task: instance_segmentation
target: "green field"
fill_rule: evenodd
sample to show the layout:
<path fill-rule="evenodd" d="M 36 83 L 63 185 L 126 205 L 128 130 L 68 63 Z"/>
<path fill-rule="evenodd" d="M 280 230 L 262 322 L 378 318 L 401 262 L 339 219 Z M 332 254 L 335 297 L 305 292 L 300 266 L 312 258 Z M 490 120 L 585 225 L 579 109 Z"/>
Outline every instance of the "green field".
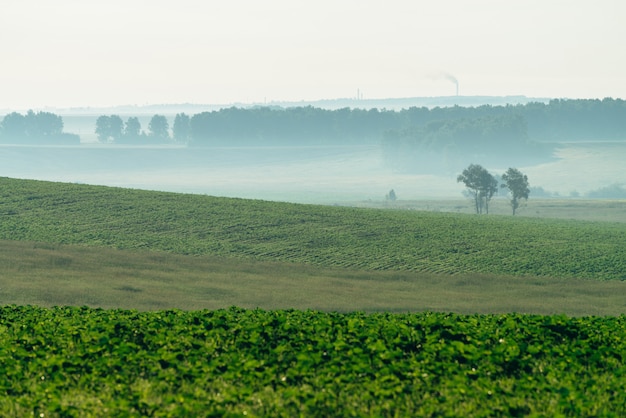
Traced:
<path fill-rule="evenodd" d="M 501 216 L 489 216 L 421 211 L 303 205 L 70 184 L 0 179 L 0 258 L 0 295 L 2 303 L 33 304 L 41 306 L 68 305 L 149 309 L 181 308 L 190 309 L 240 307 L 272 309 L 319 309 L 337 311 L 377 311 L 400 312 L 432 310 L 464 313 L 517 312 L 548 314 L 591 315 L 620 314 L 626 307 L 623 288 L 626 271 L 626 223 Z"/>
<path fill-rule="evenodd" d="M 521 217 L 612 222 L 626 223 L 626 200 L 559 198 L 531 198 L 527 201 L 523 201 L 516 216 Z M 351 202 L 353 206 L 368 208 L 412 210 L 434 212 L 445 212 L 473 214 L 475 210 L 468 199 L 451 199 L 425 200 L 401 200 L 393 202 L 387 201 L 371 201 Z M 509 199 L 505 197 L 498 197 L 491 201 L 489 209 L 491 215 L 511 215 L 511 209 Z"/>
<path fill-rule="evenodd" d="M 0 408 L 5 416 L 265 416 L 270 417 L 327 416 L 507 416 L 625 416 L 626 394 L 623 389 L 626 317 L 600 318 L 569 318 L 565 316 L 416 314 L 345 314 L 287 310 L 280 311 L 238 310 L 140 312 L 67 307 L 51 309 L 9 306 L 0 309 L 0 362 L 4 368 L 0 383 Z"/>
<path fill-rule="evenodd" d="M 0 410 L 12 416 L 623 416 L 626 342 L 626 223 L 524 216 L 477 215 L 431 211 L 303 205 L 0 178 L 0 348 Z"/>
<path fill-rule="evenodd" d="M 625 282 L 613 280 L 534 278 L 487 274 L 459 274 L 452 276 L 443 274 L 389 271 L 369 271 L 322 267 L 292 263 L 236 259 L 231 257 L 195 256 L 28 242 L 0 241 L 0 299 L 3 304 L 34 305 L 47 307 L 68 305 L 147 310 L 178 309 L 215 309 L 236 306 L 247 308 L 316 310 L 342 312 L 399 312 L 434 311 L 464 313 L 517 313 L 586 315 L 620 315 L 626 308 Z"/>
<path fill-rule="evenodd" d="M 504 216 L 484 216 L 416 211 L 398 211 L 294 204 L 111 188 L 94 186 L 0 179 L 0 239 L 97 246 L 121 249 L 146 250 L 188 255 L 211 255 L 253 260 L 277 261 L 353 269 L 427 272 L 447 274 L 482 273 L 542 277 L 626 280 L 626 224 L 614 222 L 590 222 Z"/>

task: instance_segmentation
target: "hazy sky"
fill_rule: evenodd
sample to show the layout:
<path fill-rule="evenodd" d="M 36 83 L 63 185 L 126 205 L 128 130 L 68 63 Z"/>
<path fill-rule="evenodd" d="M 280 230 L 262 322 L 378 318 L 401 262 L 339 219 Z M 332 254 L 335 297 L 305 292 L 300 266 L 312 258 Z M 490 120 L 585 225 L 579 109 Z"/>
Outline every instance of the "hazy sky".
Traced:
<path fill-rule="evenodd" d="M 458 78 L 460 95 L 524 95 L 533 97 L 626 98 L 626 0 L 318 0 L 312 1 L 282 0 L 106 0 L 2 0 L 0 15 L 0 109 L 171 103 L 228 103 L 356 97 L 358 89 L 365 98 L 455 95 L 456 87 L 447 75 Z"/>

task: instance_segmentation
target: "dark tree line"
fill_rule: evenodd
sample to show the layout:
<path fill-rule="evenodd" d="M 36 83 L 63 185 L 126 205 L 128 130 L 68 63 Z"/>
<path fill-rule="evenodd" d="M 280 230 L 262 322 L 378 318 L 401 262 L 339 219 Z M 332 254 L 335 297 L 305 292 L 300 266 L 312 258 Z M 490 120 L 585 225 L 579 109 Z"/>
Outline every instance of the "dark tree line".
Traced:
<path fill-rule="evenodd" d="M 622 139 L 626 137 L 626 100 L 606 98 L 602 100 L 552 100 L 548 103 L 535 102 L 523 105 L 460 107 L 412 107 L 398 111 L 350 109 L 327 110 L 313 107 L 273 108 L 267 107 L 239 108 L 233 107 L 210 112 L 202 112 L 191 117 L 191 139 L 195 145 L 231 144 L 238 145 L 271 142 L 294 144 L 313 141 L 325 143 L 365 143 L 379 140 L 384 133 L 399 136 L 426 130 L 435 130 L 439 127 L 446 127 L 439 135 L 447 134 L 450 129 L 460 132 L 482 130 L 485 134 L 490 127 L 468 126 L 486 124 L 512 124 L 502 133 L 517 135 L 526 135 L 528 141 L 601 140 Z"/>
<path fill-rule="evenodd" d="M 145 132 L 136 117 L 131 117 L 124 121 L 118 115 L 101 116 L 96 124 L 96 133 L 102 142 L 161 142 L 174 141 L 195 146 L 255 145 L 368 144 L 379 143 L 382 139 L 386 154 L 400 170 L 420 163 L 409 160 L 408 156 L 417 154 L 431 161 L 430 153 L 443 154 L 443 162 L 458 168 L 458 164 L 467 160 L 454 161 L 460 156 L 485 152 L 484 145 L 488 146 L 487 154 L 500 154 L 509 149 L 509 155 L 537 154 L 550 152 L 537 144 L 543 142 L 581 140 L 621 140 L 626 138 L 626 100 L 606 98 L 602 100 L 552 100 L 547 103 L 534 102 L 522 105 L 463 107 L 412 107 L 397 111 L 373 109 L 346 109 L 329 110 L 308 106 L 288 108 L 255 107 L 251 108 L 234 107 L 192 115 L 177 114 L 171 129 L 165 116 L 155 115 Z M 5 116 L 0 124 L 0 140 L 22 142 L 58 141 L 62 140 L 79 142 L 79 136 L 63 133 L 62 117 L 50 113 L 29 111 L 25 116 L 15 112 Z M 406 162 L 393 156 L 402 155 Z"/>
<path fill-rule="evenodd" d="M 147 132 L 142 130 L 141 123 L 137 117 L 129 117 L 125 123 L 119 115 L 105 115 L 99 116 L 96 122 L 95 132 L 100 142 L 128 143 L 132 144 L 153 143 L 168 143 L 172 140 L 182 143 L 187 143 L 190 138 L 190 117 L 183 113 L 176 115 L 171 136 L 169 123 L 166 117 L 162 115 L 154 115 L 149 122 Z"/>
<path fill-rule="evenodd" d="M 49 112 L 36 112 L 29 110 L 25 115 L 15 112 L 9 114 L 5 116 L 0 123 L 0 142 L 13 143 L 68 144 L 76 144 L 80 143 L 80 139 L 78 135 L 71 134 L 63 132 L 64 125 L 61 117 Z"/>
<path fill-rule="evenodd" d="M 247 145 L 270 144 L 297 145 L 314 143 L 323 144 L 371 143 L 379 140 L 382 132 L 395 126 L 397 122 L 395 112 L 375 109 L 368 110 L 347 108 L 335 110 L 328 110 L 306 106 L 307 107 L 279 108 L 259 107 L 247 109 L 234 107 L 194 115 L 190 121 L 192 143 L 197 146 L 220 145 Z"/>
<path fill-rule="evenodd" d="M 433 172 L 438 171 L 457 172 L 463 166 L 476 158 L 489 162 L 500 162 L 504 157 L 510 162 L 530 161 L 529 159 L 547 159 L 551 154 L 552 146 L 529 140 L 526 120 L 521 116 L 514 113 L 473 119 L 453 119 L 432 121 L 420 126 L 399 130 L 389 130 L 383 134 L 382 144 L 387 163 L 398 171 L 419 172 Z"/>

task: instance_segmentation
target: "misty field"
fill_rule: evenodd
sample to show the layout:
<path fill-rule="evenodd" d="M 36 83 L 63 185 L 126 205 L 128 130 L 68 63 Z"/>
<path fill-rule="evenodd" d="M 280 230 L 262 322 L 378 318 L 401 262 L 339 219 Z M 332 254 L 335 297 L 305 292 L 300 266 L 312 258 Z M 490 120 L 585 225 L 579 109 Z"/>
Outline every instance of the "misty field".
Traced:
<path fill-rule="evenodd" d="M 177 192 L 305 203 L 340 204 L 352 204 L 383 201 L 389 190 L 394 189 L 400 200 L 462 199 L 463 185 L 456 182 L 456 173 L 409 174 L 397 172 L 385 162 L 379 145 L 349 146 L 268 147 L 222 147 L 189 149 L 182 146 L 117 146 L 109 144 L 84 144 L 76 147 L 53 147 L 1 146 L 0 161 L 3 175 L 9 177 L 92 184 Z M 557 149 L 554 161 L 518 168 L 528 175 L 531 185 L 566 198 L 574 193 L 580 195 L 615 184 L 626 184 L 626 179 L 623 168 L 623 157 L 626 153 L 626 143 L 577 143 L 563 144 Z M 504 158 L 499 167 L 486 167 L 495 174 L 501 174 L 511 165 Z M 531 206 L 535 196 L 531 193 Z"/>

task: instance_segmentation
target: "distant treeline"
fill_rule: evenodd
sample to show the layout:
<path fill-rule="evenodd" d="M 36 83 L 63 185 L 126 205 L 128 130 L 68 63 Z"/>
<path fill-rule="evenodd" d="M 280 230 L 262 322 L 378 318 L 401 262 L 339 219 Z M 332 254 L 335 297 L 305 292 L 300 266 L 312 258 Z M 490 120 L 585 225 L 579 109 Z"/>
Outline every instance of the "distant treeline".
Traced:
<path fill-rule="evenodd" d="M 0 124 L 0 142 L 7 143 L 30 144 L 80 144 L 80 137 L 77 135 L 63 132 L 64 125 L 61 117 L 49 112 L 34 112 L 30 110 L 25 115 L 15 112 L 5 115 Z"/>
<path fill-rule="evenodd" d="M 311 107 L 278 108 L 260 107 L 244 109 L 235 107 L 197 114 L 190 118 L 190 135 L 194 145 L 232 144 L 236 145 L 257 144 L 261 141 L 290 144 L 313 141 L 317 143 L 369 143 L 379 141 L 388 131 L 396 131 L 395 135 L 421 129 L 434 122 L 428 129 L 432 131 L 437 125 L 442 128 L 451 126 L 443 122 L 454 121 L 457 126 L 467 120 L 474 120 L 471 125 L 492 124 L 495 117 L 521 127 L 525 125 L 528 139 L 535 141 L 605 140 L 626 139 L 626 100 L 606 98 L 602 100 L 553 100 L 546 104 L 537 102 L 521 105 L 465 107 L 413 107 L 399 111 L 351 109 L 328 110 Z"/>
<path fill-rule="evenodd" d="M 626 101 L 607 98 L 603 100 L 553 100 L 548 103 L 535 102 L 523 105 L 464 107 L 413 107 L 399 111 L 351 109 L 327 110 L 313 107 L 277 108 L 260 107 L 247 109 L 231 108 L 197 114 L 190 118 L 190 138 L 192 146 L 231 145 L 253 145 L 270 144 L 274 145 L 365 144 L 380 143 L 388 164 L 398 171 L 411 172 L 455 172 L 467 164 L 478 161 L 484 164 L 515 165 L 533 164 L 551 159 L 553 147 L 550 142 L 571 141 L 626 140 Z"/>
<path fill-rule="evenodd" d="M 142 131 L 137 119 L 130 117 L 125 124 L 118 115 L 100 116 L 94 130 L 102 142 L 161 142 L 174 141 L 195 146 L 292 145 L 345 144 L 375 144 L 383 140 L 387 153 L 404 152 L 393 148 L 399 146 L 431 151 L 456 150 L 460 152 L 481 148 L 483 143 L 499 149 L 510 149 L 512 144 L 527 146 L 533 142 L 596 140 L 626 140 L 626 100 L 607 98 L 603 99 L 553 100 L 548 103 L 533 102 L 521 105 L 462 107 L 412 107 L 397 111 L 381 109 L 350 109 L 328 110 L 309 106 L 285 108 L 262 107 L 242 108 L 234 107 L 192 115 L 178 114 L 171 129 L 165 117 L 156 114 L 151 122 L 147 133 Z M 0 124 L 0 140 L 7 142 L 78 142 L 78 136 L 63 133 L 63 122 L 60 116 L 50 113 L 29 111 L 27 115 L 12 113 L 5 116 Z"/>
<path fill-rule="evenodd" d="M 253 145 L 265 142 L 288 145 L 307 144 L 320 144 L 371 143 L 379 140 L 383 131 L 398 126 L 398 117 L 397 112 L 374 109 L 368 110 L 347 108 L 335 110 L 328 110 L 308 106 L 304 107 L 282 108 L 258 107 L 244 109 L 232 107 L 216 111 L 199 113 L 191 117 L 190 124 L 193 145 L 199 146 L 217 144 Z"/>
<path fill-rule="evenodd" d="M 505 114 L 496 116 L 489 116 L 473 119 L 453 119 L 432 121 L 422 125 L 400 130 L 389 130 L 383 134 L 382 146 L 386 162 L 398 171 L 411 172 L 456 172 L 462 167 L 475 161 L 490 165 L 516 165 L 548 160 L 552 153 L 552 145 L 528 140 L 527 123 L 522 116 L 514 114 Z"/>
<path fill-rule="evenodd" d="M 140 123 L 138 117 L 129 117 L 125 123 L 119 115 L 101 115 L 96 121 L 95 132 L 100 142 L 124 143 L 129 144 L 164 144 L 171 143 L 172 139 L 178 142 L 187 143 L 189 140 L 189 116 L 182 114 L 177 114 L 173 126 L 173 139 L 170 135 L 169 130 L 169 123 L 166 117 L 162 115 L 154 115 L 151 119 L 148 126 L 148 132 L 143 131 Z"/>

